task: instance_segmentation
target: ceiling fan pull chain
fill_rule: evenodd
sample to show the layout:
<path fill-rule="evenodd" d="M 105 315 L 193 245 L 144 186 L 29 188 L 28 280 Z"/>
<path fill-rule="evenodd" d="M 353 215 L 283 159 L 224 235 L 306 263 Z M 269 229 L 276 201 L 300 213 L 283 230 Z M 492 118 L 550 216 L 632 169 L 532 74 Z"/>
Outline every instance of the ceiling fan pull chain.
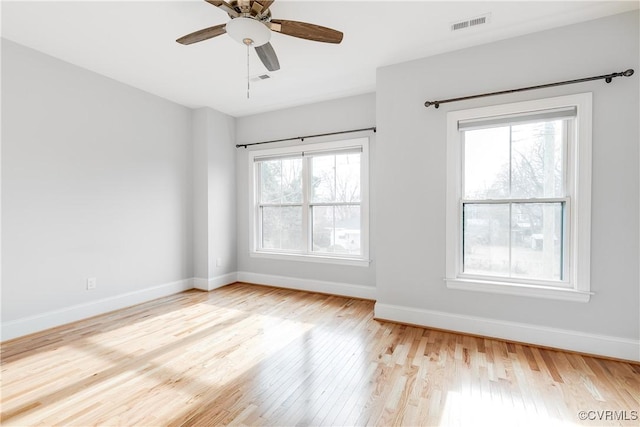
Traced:
<path fill-rule="evenodd" d="M 251 98 L 250 97 L 250 84 L 249 61 L 249 44 L 246 44 L 247 48 L 247 99 Z"/>

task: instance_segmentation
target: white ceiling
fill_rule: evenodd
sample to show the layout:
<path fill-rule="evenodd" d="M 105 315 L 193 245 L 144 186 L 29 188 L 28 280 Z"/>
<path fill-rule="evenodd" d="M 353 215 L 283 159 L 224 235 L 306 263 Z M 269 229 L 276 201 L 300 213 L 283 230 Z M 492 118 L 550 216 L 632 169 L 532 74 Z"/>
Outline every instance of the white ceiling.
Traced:
<path fill-rule="evenodd" d="M 246 97 L 247 75 L 246 48 L 225 35 L 188 46 L 177 44 L 175 39 L 191 32 L 229 21 L 227 14 L 202 0 L 162 1 L 23 1 L 2 1 L 2 36 L 13 41 L 189 107 L 207 106 L 236 117 L 298 105 L 375 91 L 376 68 L 383 66 L 605 16 L 639 8 L 639 1 L 596 2 L 558 1 L 527 2 L 441 1 L 342 1 L 278 0 L 270 7 L 274 18 L 304 21 L 337 29 L 345 33 L 343 42 L 338 45 L 313 42 L 273 33 L 271 42 L 280 60 L 281 70 L 271 73 L 271 79 L 251 83 L 251 98 Z M 486 13 L 491 13 L 489 24 L 454 32 L 450 32 L 450 24 Z M 250 75 L 254 77 L 267 72 L 253 50 L 250 56 Z"/>

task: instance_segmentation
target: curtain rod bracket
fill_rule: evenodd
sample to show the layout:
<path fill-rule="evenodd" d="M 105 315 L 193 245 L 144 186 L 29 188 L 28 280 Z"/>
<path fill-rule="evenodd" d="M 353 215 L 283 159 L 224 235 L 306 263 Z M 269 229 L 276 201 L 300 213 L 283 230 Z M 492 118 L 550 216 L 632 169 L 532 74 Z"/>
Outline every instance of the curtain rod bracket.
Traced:
<path fill-rule="evenodd" d="M 540 89 L 564 85 L 604 79 L 606 83 L 611 83 L 614 77 L 631 77 L 634 73 L 634 69 L 628 69 L 624 71 L 610 74 L 578 79 L 553 83 L 508 90 L 481 94 L 435 101 L 425 101 L 424 106 L 428 108 L 432 105 L 437 109 L 439 108 L 440 104 L 444 103 L 460 101 L 491 96 L 507 94 L 531 90 Z"/>

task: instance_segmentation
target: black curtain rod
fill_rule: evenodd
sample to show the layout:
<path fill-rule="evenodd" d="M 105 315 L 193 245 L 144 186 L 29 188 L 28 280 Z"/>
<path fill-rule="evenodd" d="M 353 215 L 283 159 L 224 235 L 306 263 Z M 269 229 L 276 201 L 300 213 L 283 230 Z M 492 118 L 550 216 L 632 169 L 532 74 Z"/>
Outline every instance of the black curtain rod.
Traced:
<path fill-rule="evenodd" d="M 514 93 L 531 90 L 540 89 L 564 85 L 584 82 L 596 80 L 605 79 L 606 83 L 611 83 L 613 78 L 622 76 L 629 77 L 634 74 L 634 69 L 627 69 L 627 71 L 592 77 L 578 79 L 527 87 L 516 89 L 487 93 L 443 100 L 435 101 L 426 101 L 424 105 L 428 107 L 432 105 L 439 109 L 440 104 L 490 96 Z"/>
<path fill-rule="evenodd" d="M 250 146 L 280 142 L 298 140 L 304 141 L 304 139 L 318 137 L 336 135 L 341 134 L 358 132 L 371 130 L 375 133 L 377 131 L 376 127 L 371 127 L 367 128 L 335 132 L 321 134 L 311 135 L 299 137 L 280 139 L 254 143 L 242 144 L 236 144 L 236 149 L 241 147 L 246 148 Z"/>

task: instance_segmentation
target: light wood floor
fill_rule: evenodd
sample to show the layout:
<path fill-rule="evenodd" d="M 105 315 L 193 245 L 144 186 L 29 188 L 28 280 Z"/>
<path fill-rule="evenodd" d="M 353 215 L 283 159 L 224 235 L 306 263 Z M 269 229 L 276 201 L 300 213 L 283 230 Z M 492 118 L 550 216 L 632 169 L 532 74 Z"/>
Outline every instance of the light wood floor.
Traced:
<path fill-rule="evenodd" d="M 265 425 L 533 425 L 636 425 L 640 404 L 640 366 L 626 363 L 372 320 L 373 302 L 242 284 L 236 284 L 207 293 L 190 291 L 2 344 L 2 425 L 8 425 Z M 586 411 L 587 420 L 580 421 L 580 411 Z"/>

